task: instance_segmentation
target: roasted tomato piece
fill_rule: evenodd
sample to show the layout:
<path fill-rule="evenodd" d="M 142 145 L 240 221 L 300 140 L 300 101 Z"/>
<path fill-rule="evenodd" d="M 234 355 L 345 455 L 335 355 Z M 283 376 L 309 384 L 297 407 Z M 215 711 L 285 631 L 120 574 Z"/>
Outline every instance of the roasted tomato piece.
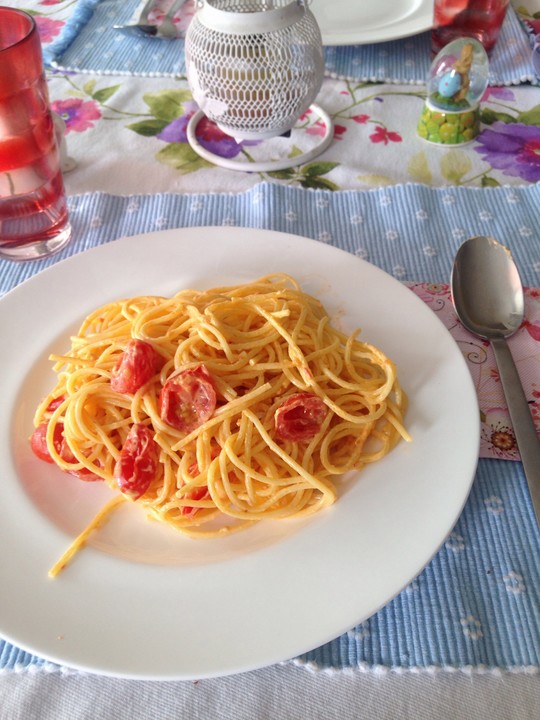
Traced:
<path fill-rule="evenodd" d="M 101 481 L 104 479 L 85 467 L 79 469 L 67 470 L 64 471 L 86 482 Z M 59 451 L 60 456 L 66 463 L 74 463 L 78 462 L 64 437 L 63 438 Z"/>
<path fill-rule="evenodd" d="M 114 475 L 120 490 L 134 501 L 140 498 L 148 489 L 156 475 L 159 459 L 159 448 L 153 437 L 152 431 L 142 423 L 136 423 L 131 428 L 125 441 L 114 470 Z"/>
<path fill-rule="evenodd" d="M 209 497 L 209 492 L 207 486 L 201 486 L 194 489 L 187 493 L 185 497 L 191 500 L 201 500 Z M 197 513 L 201 508 L 199 507 L 187 506 L 183 506 L 180 511 L 183 516 L 191 517 Z"/>
<path fill-rule="evenodd" d="M 48 463 L 53 463 L 54 461 L 49 451 L 46 440 L 48 425 L 47 421 L 36 427 L 33 432 L 30 441 L 32 450 L 38 458 Z M 63 442 L 63 425 L 57 424 L 54 430 L 53 439 L 56 451 L 60 454 Z"/>
<path fill-rule="evenodd" d="M 152 376 L 158 371 L 162 363 L 162 358 L 152 345 L 139 339 L 131 339 L 113 369 L 111 377 L 111 387 L 114 391 L 133 394 L 149 381 Z"/>
<path fill-rule="evenodd" d="M 36 456 L 40 459 L 49 463 L 53 463 L 54 461 L 50 454 L 46 440 L 48 426 L 48 422 L 44 422 L 34 429 L 30 440 L 31 448 Z M 60 454 L 63 441 L 63 424 L 59 423 L 55 428 L 53 440 L 56 450 Z M 52 400 L 46 408 L 46 413 L 51 413 L 60 406 L 64 399 L 64 395 Z"/>
<path fill-rule="evenodd" d="M 216 394 L 211 376 L 205 366 L 201 365 L 181 371 L 168 379 L 161 391 L 159 399 L 160 418 L 169 425 L 181 431 L 189 433 L 207 421 L 214 413 L 216 406 Z"/>
<path fill-rule="evenodd" d="M 40 424 L 34 431 L 31 437 L 31 448 L 36 456 L 42 460 L 49 463 L 55 462 L 50 454 L 46 439 L 48 424 L 45 422 Z M 65 462 L 72 463 L 77 462 L 64 437 L 63 428 L 63 423 L 58 423 L 55 427 L 53 434 L 53 442 L 56 451 Z M 68 470 L 61 469 L 66 472 L 84 481 L 99 481 L 103 478 L 84 467 L 80 469 Z"/>
<path fill-rule="evenodd" d="M 296 442 L 310 439 L 318 433 L 329 409 L 318 396 L 305 392 L 299 392 L 287 397 L 275 411 L 274 420 L 277 435 L 282 439 L 291 440 Z"/>
<path fill-rule="evenodd" d="M 49 405 L 47 406 L 46 411 L 52 413 L 64 402 L 65 398 L 63 395 L 50 401 Z"/>
<path fill-rule="evenodd" d="M 83 467 L 83 468 L 76 470 L 66 470 L 67 473 L 85 482 L 92 482 L 103 481 L 102 477 L 94 473 L 88 469 Z"/>

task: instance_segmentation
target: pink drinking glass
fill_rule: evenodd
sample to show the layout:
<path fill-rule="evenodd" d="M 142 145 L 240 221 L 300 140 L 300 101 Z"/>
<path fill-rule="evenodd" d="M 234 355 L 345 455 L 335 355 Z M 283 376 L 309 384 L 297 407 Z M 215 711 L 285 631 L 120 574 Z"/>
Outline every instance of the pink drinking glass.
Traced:
<path fill-rule="evenodd" d="M 432 32 L 432 51 L 435 56 L 445 45 L 459 37 L 472 37 L 478 40 L 489 54 L 497 42 L 501 28 L 509 6 L 509 0 L 434 0 L 434 22 Z"/>
<path fill-rule="evenodd" d="M 71 233 L 59 154 L 49 102 L 47 85 L 44 72 L 41 45 L 36 23 L 30 15 L 14 8 L 0 7 L 0 257 L 15 260 L 37 259 L 58 251 L 69 241 Z"/>

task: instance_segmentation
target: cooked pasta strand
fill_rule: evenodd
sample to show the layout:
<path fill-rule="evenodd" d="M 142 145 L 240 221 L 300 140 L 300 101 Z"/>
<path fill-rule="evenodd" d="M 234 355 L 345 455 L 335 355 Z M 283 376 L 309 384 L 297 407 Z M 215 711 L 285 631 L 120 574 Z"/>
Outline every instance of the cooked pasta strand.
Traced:
<path fill-rule="evenodd" d="M 67 352 L 51 355 L 58 382 L 36 410 L 35 427 L 47 423 L 46 442 L 51 459 L 65 471 L 77 473 L 83 479 L 101 478 L 113 489 L 120 490 L 115 469 L 131 428 L 136 424 L 149 430 L 159 453 L 159 467 L 144 493 L 133 501 L 152 516 L 191 536 L 218 536 L 265 518 L 279 518 L 304 515 L 334 503 L 338 493 L 333 477 L 384 456 L 401 438 L 411 440 L 404 424 L 406 397 L 398 382 L 395 365 L 380 350 L 359 339 L 359 331 L 347 335 L 333 327 L 330 316 L 318 300 L 303 292 L 293 277 L 278 274 L 264 277 L 251 283 L 202 291 L 184 290 L 169 298 L 142 296 L 109 303 L 87 316 Z M 194 372 L 203 365 L 212 381 L 218 403 L 211 415 L 187 431 L 172 426 L 162 412 L 160 394 L 169 379 L 186 370 Z M 111 380 L 129 342 L 135 339 L 151 345 L 162 364 L 133 394 L 112 389 Z M 279 409 L 299 393 L 315 399 L 324 417 L 308 437 L 294 439 L 277 431 Z M 91 531 L 126 496 L 122 495 L 107 505 L 50 572 L 55 575 L 85 541 Z"/>

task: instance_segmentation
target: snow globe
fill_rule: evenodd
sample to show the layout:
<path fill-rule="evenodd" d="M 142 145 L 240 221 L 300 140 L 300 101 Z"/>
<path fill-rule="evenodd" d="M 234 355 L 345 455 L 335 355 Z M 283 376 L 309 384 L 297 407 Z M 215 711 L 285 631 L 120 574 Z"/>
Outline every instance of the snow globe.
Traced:
<path fill-rule="evenodd" d="M 445 145 L 460 145 L 470 142 L 478 135 L 480 127 L 480 101 L 488 83 L 489 62 L 487 54 L 481 43 L 472 38 L 462 37 L 449 43 L 438 53 L 432 63 L 427 82 L 427 96 L 417 128 L 418 135 L 429 142 Z"/>

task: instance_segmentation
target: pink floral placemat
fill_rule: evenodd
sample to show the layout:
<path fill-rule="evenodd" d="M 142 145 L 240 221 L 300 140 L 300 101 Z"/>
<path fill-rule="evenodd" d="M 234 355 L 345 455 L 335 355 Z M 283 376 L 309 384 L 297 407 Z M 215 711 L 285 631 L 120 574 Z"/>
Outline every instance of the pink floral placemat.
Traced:
<path fill-rule="evenodd" d="M 446 284 L 416 283 L 406 283 L 408 287 L 432 309 L 450 332 L 465 357 L 475 385 L 479 401 L 481 420 L 481 434 L 480 457 L 516 460 L 520 458 L 493 351 L 489 342 L 475 336 L 465 329 L 458 319 L 453 307 L 450 287 Z M 515 362 L 519 373 L 537 430 L 540 435 L 540 288 L 525 288 L 525 318 L 519 330 L 508 341 Z"/>

